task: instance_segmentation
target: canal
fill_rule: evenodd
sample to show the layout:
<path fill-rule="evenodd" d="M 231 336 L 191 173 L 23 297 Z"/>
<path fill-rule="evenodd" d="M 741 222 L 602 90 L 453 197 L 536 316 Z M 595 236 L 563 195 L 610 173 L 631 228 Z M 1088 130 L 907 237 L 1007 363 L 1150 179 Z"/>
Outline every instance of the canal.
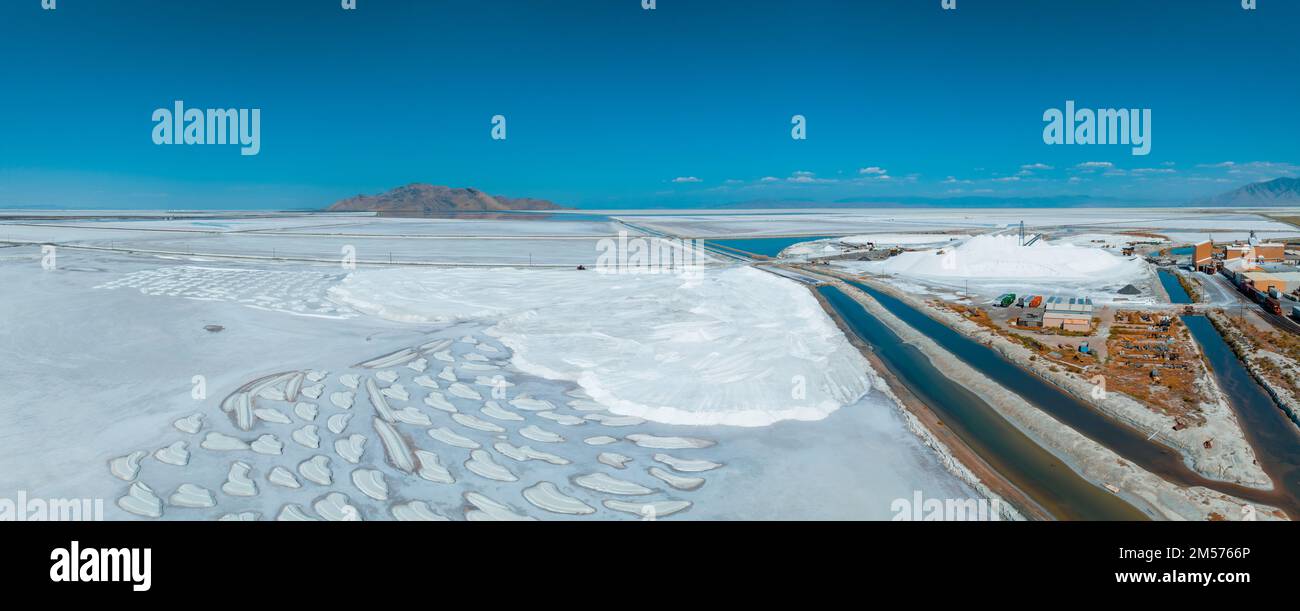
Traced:
<path fill-rule="evenodd" d="M 865 310 L 861 305 L 833 286 L 822 286 L 817 289 L 854 333 L 870 346 L 893 375 L 940 417 L 944 424 L 994 469 L 1056 518 L 1074 520 L 1146 520 L 1144 514 L 1118 497 L 1082 478 L 1055 456 L 1031 440 L 974 393 L 942 374 L 918 348 L 901 341 L 895 333 Z"/>
<path fill-rule="evenodd" d="M 1176 273 L 1163 268 L 1158 270 L 1158 276 L 1162 285 L 1170 299 L 1171 303 L 1178 304 L 1188 304 L 1193 303 L 1189 295 L 1180 282 Z"/>
<path fill-rule="evenodd" d="M 1195 315 L 1180 317 L 1201 347 L 1216 380 L 1228 399 L 1249 442 L 1255 450 L 1257 461 L 1284 495 L 1293 500 L 1300 499 L 1300 432 L 1264 389 L 1258 384 L 1219 333 L 1205 316 Z"/>
<path fill-rule="evenodd" d="M 955 356 L 992 380 L 1063 423 L 1144 469 L 1180 486 L 1202 486 L 1258 503 L 1279 506 L 1293 516 L 1300 516 L 1300 496 L 1288 493 L 1282 494 L 1211 480 L 1191 470 L 1177 450 L 1149 440 L 1146 435 L 1103 414 L 1049 382 L 1021 368 L 995 350 L 963 335 L 898 299 L 860 282 L 845 280 L 849 284 L 877 300 L 884 308 Z"/>

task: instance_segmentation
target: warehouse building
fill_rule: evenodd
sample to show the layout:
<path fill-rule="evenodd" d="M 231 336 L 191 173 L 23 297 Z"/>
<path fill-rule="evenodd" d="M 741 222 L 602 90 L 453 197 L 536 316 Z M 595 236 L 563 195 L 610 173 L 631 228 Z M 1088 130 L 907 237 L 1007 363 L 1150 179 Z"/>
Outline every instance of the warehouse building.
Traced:
<path fill-rule="evenodd" d="M 1069 331 L 1090 332 L 1094 307 L 1090 298 L 1083 298 L 1051 296 L 1044 303 L 1043 327 L 1048 328 L 1058 328 Z"/>

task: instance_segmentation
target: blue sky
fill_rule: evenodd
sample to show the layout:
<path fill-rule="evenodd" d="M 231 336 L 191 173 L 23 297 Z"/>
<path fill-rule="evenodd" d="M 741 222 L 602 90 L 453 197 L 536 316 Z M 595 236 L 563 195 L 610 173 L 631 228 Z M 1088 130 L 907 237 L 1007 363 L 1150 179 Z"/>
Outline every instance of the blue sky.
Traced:
<path fill-rule="evenodd" d="M 42 11 L 39 0 L 6 0 L 0 4 L 0 206 L 156 208 L 303 208 L 411 182 L 472 186 L 497 194 L 548 198 L 578 207 L 697 206 L 760 199 L 831 200 L 862 197 L 1037 196 L 1080 194 L 1139 201 L 1188 199 L 1300 170 L 1298 1 L 1260 0 L 1257 11 L 1243 11 L 1238 0 L 958 0 L 957 11 L 941 11 L 938 0 L 658 0 L 656 11 L 642 10 L 640 0 L 359 0 L 356 11 L 342 11 L 337 0 L 59 0 L 55 11 Z M 261 153 L 246 157 L 230 146 L 153 145 L 151 113 L 179 98 L 192 107 L 261 108 Z M 1125 146 L 1047 146 L 1042 139 L 1044 109 L 1063 107 L 1067 99 L 1083 107 L 1151 108 L 1152 153 L 1134 157 Z M 808 140 L 790 139 L 790 117 L 807 116 Z M 507 117 L 507 140 L 490 139 L 490 118 Z"/>

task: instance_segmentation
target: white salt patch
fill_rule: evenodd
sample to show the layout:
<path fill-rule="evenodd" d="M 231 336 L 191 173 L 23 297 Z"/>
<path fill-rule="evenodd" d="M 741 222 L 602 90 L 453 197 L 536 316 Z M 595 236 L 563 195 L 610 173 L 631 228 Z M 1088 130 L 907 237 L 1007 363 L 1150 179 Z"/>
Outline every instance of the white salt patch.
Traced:
<path fill-rule="evenodd" d="M 169 499 L 169 503 L 174 506 L 189 508 L 209 508 L 215 506 L 215 499 L 212 492 L 204 488 L 193 484 L 186 483 L 180 485 L 177 490 L 173 493 Z"/>
<path fill-rule="evenodd" d="M 408 503 L 395 505 L 391 508 L 391 512 L 394 518 L 399 521 L 449 521 L 449 519 L 434 511 L 423 501 L 412 501 Z"/>
<path fill-rule="evenodd" d="M 332 433 L 336 435 L 340 434 L 346 429 L 351 418 L 351 414 L 337 414 L 330 417 L 327 421 L 327 429 Z"/>
<path fill-rule="evenodd" d="M 465 498 L 475 509 L 466 511 L 466 518 L 470 521 L 532 521 L 536 519 L 515 512 L 505 505 L 476 492 L 469 492 L 465 494 Z"/>
<path fill-rule="evenodd" d="M 656 501 L 641 503 L 629 502 L 611 499 L 603 502 L 606 507 L 613 510 L 632 514 L 647 518 L 666 517 L 684 510 L 691 506 L 691 502 L 678 500 L 662 501 Z"/>
<path fill-rule="evenodd" d="M 564 494 L 551 482 L 543 481 L 531 487 L 523 489 L 522 495 L 531 503 L 544 510 L 559 514 L 574 515 L 585 515 L 594 513 L 595 509 L 576 498 Z"/>
<path fill-rule="evenodd" d="M 528 411 L 552 411 L 555 409 L 553 404 L 547 401 L 521 396 L 510 401 L 510 404 L 520 409 Z"/>
<path fill-rule="evenodd" d="M 468 353 L 463 356 L 467 361 L 480 362 L 486 362 L 490 359 L 482 355 L 474 353 Z"/>
<path fill-rule="evenodd" d="M 482 400 L 482 396 L 476 391 L 470 387 L 460 382 L 454 382 L 449 387 L 448 392 L 453 395 L 462 398 L 474 400 Z"/>
<path fill-rule="evenodd" d="M 418 358 L 405 366 L 413 371 L 422 373 L 427 369 L 428 361 L 424 358 Z"/>
<path fill-rule="evenodd" d="M 296 401 L 301 390 L 304 379 L 304 375 L 301 371 L 292 375 L 286 383 L 284 393 L 287 401 L 291 402 Z"/>
<path fill-rule="evenodd" d="M 447 484 L 452 484 L 456 482 L 448 470 L 440 464 L 438 456 L 435 453 L 423 450 L 416 450 L 415 455 L 421 467 L 417 473 L 419 477 L 431 482 Z"/>
<path fill-rule="evenodd" d="M 335 440 L 335 450 L 337 454 L 345 460 L 353 464 L 358 464 L 364 452 L 365 436 L 358 434 L 354 434 L 346 438 Z"/>
<path fill-rule="evenodd" d="M 188 451 L 186 442 L 178 441 L 166 447 L 157 450 L 154 454 L 154 458 L 163 463 L 178 466 L 184 466 L 188 464 L 190 455 Z"/>
<path fill-rule="evenodd" d="M 386 370 L 375 373 L 375 377 L 386 384 L 390 384 L 396 381 L 399 377 L 396 371 Z"/>
<path fill-rule="evenodd" d="M 328 376 L 328 372 L 326 371 L 310 370 L 306 375 L 306 380 L 313 382 L 318 382 L 324 379 Z"/>
<path fill-rule="evenodd" d="M 316 502 L 313 507 L 318 515 L 322 518 L 329 521 L 360 521 L 360 513 L 355 507 L 351 505 L 348 497 L 341 493 L 333 492 Z"/>
<path fill-rule="evenodd" d="M 228 513 L 224 514 L 218 518 L 218 521 L 229 522 L 253 522 L 258 521 L 260 514 L 256 512 L 241 512 L 237 513 Z"/>
<path fill-rule="evenodd" d="M 679 476 L 655 467 L 651 467 L 648 471 L 651 475 L 673 487 L 682 490 L 695 490 L 705 483 L 705 478 Z"/>
<path fill-rule="evenodd" d="M 478 443 L 468 438 L 458 434 L 445 427 L 441 427 L 434 429 L 428 429 L 427 434 L 434 439 L 450 446 L 467 449 L 476 449 L 482 446 Z"/>
<path fill-rule="evenodd" d="M 390 386 L 382 390 L 382 394 L 390 398 L 402 401 L 406 401 L 409 400 L 409 394 L 405 389 L 401 383 L 395 383 Z"/>
<path fill-rule="evenodd" d="M 314 421 L 318 414 L 318 409 L 316 405 L 304 402 L 300 402 L 295 405 L 294 410 L 295 415 L 300 419 L 309 422 Z"/>
<path fill-rule="evenodd" d="M 431 390 L 424 400 L 425 404 L 436 409 L 451 413 L 455 413 L 459 410 L 444 398 L 442 394 Z"/>
<path fill-rule="evenodd" d="M 354 403 L 355 393 L 348 391 L 339 391 L 331 393 L 330 398 L 331 403 L 342 409 L 351 409 Z"/>
<path fill-rule="evenodd" d="M 324 386 L 323 384 L 315 384 L 315 385 L 304 387 L 301 392 L 305 396 L 312 399 L 319 399 L 323 392 Z"/>
<path fill-rule="evenodd" d="M 585 419 L 599 422 L 605 426 L 612 427 L 637 426 L 645 423 L 645 420 L 634 416 L 620 416 L 596 413 L 586 416 Z"/>
<path fill-rule="evenodd" d="M 584 443 L 594 446 L 598 446 L 611 444 L 616 442 L 619 440 L 613 437 L 601 435 L 602 436 L 596 436 L 585 438 Z"/>
<path fill-rule="evenodd" d="M 355 390 L 359 387 L 360 379 L 357 374 L 344 374 L 339 377 L 340 383 L 349 388 Z"/>
<path fill-rule="evenodd" d="M 300 488 L 301 484 L 292 473 L 280 466 L 275 466 L 268 475 L 268 481 L 276 485 L 288 488 L 295 489 Z"/>
<path fill-rule="evenodd" d="M 375 417 L 372 422 L 379 437 L 389 463 L 399 470 L 409 473 L 415 469 L 414 458 L 404 438 L 399 435 L 391 425 Z"/>
<path fill-rule="evenodd" d="M 191 434 L 197 433 L 202 427 L 204 416 L 200 413 L 196 413 L 187 417 L 179 419 L 173 422 L 173 426 L 178 430 L 184 433 Z"/>
<path fill-rule="evenodd" d="M 298 472 L 307 480 L 324 486 L 328 486 L 332 484 L 332 472 L 329 466 L 329 458 L 322 455 L 316 455 L 298 465 Z"/>
<path fill-rule="evenodd" d="M 706 460 L 697 460 L 677 458 L 663 453 L 656 453 L 653 457 L 654 460 L 665 464 L 677 471 L 682 472 L 701 472 L 711 470 L 723 465 Z"/>
<path fill-rule="evenodd" d="M 257 408 L 253 410 L 254 415 L 260 420 L 276 424 L 289 424 L 292 422 L 290 418 L 278 410 L 271 408 Z"/>
<path fill-rule="evenodd" d="M 629 457 L 618 453 L 601 452 L 598 456 L 597 460 L 601 463 L 620 469 L 624 469 L 627 463 L 633 460 Z"/>
<path fill-rule="evenodd" d="M 256 453 L 268 455 L 278 455 L 282 454 L 283 448 L 283 443 L 278 440 L 275 435 L 270 434 L 266 434 L 261 436 L 250 445 L 251 449 Z"/>
<path fill-rule="evenodd" d="M 375 410 L 383 420 L 391 423 L 396 421 L 386 400 L 379 390 L 375 380 L 368 378 L 365 383 L 367 392 L 368 399 Z"/>
<path fill-rule="evenodd" d="M 494 401 L 487 401 L 484 406 L 479 410 L 485 415 L 499 420 L 508 421 L 524 421 L 523 417 L 502 407 Z"/>
<path fill-rule="evenodd" d="M 451 367 L 449 366 L 443 368 L 441 372 L 438 375 L 439 378 L 449 382 L 456 382 L 457 378 L 454 373 Z"/>
<path fill-rule="evenodd" d="M 317 519 L 308 515 L 298 504 L 286 504 L 281 510 L 276 519 L 277 521 L 288 522 L 295 522 L 318 521 Z"/>
<path fill-rule="evenodd" d="M 655 449 L 695 449 L 713 446 L 715 442 L 703 439 L 671 436 L 657 436 L 640 433 L 627 435 L 627 439 L 640 447 Z"/>
<path fill-rule="evenodd" d="M 445 362 L 454 363 L 455 359 L 449 351 L 443 351 L 433 354 L 433 356 L 436 359 Z"/>
<path fill-rule="evenodd" d="M 605 411 L 605 407 L 589 400 L 576 400 L 568 402 L 568 406 L 575 410 L 579 411 L 594 412 Z"/>
<path fill-rule="evenodd" d="M 139 472 L 140 462 L 148 453 L 144 451 L 135 451 L 128 455 L 112 459 L 109 464 L 111 473 L 118 478 L 127 481 L 131 481 L 135 479 Z"/>
<path fill-rule="evenodd" d="M 261 388 L 256 395 L 265 399 L 276 401 L 285 401 L 287 397 L 283 390 L 277 387 L 271 386 Z"/>
<path fill-rule="evenodd" d="M 307 425 L 295 431 L 291 434 L 292 439 L 297 443 L 307 448 L 314 449 L 319 448 L 320 439 L 318 432 L 318 427 L 315 425 Z"/>
<path fill-rule="evenodd" d="M 205 449 L 215 451 L 236 451 L 249 449 L 248 443 L 242 440 L 217 432 L 208 432 L 200 446 Z"/>
<path fill-rule="evenodd" d="M 462 365 L 462 369 L 469 371 L 496 371 L 500 369 L 498 366 L 475 363 L 467 363 Z"/>
<path fill-rule="evenodd" d="M 406 424 L 421 426 L 430 426 L 432 423 L 430 417 L 414 407 L 408 407 L 393 412 L 394 418 L 399 422 Z"/>
<path fill-rule="evenodd" d="M 226 482 L 222 485 L 222 491 L 231 496 L 248 497 L 256 496 L 258 493 L 255 482 L 248 475 L 251 470 L 251 466 L 241 461 L 237 461 L 231 465 L 228 473 Z"/>
<path fill-rule="evenodd" d="M 378 501 L 384 501 L 388 499 L 388 487 L 380 471 L 369 469 L 357 469 L 352 472 L 351 478 L 354 484 L 364 495 Z"/>
<path fill-rule="evenodd" d="M 438 387 L 437 383 L 433 379 L 426 375 L 417 376 L 413 381 L 418 385 L 426 388 L 437 389 Z"/>
<path fill-rule="evenodd" d="M 120 508 L 130 513 L 146 517 L 157 518 L 162 515 L 162 502 L 154 493 L 152 489 L 142 482 L 136 482 L 129 487 L 127 495 L 118 499 L 117 503 Z"/>
<path fill-rule="evenodd" d="M 471 451 L 471 457 L 464 464 L 468 470 L 482 477 L 498 481 L 509 482 L 517 481 L 517 477 L 505 467 L 496 462 L 488 452 L 480 449 Z"/>
<path fill-rule="evenodd" d="M 524 462 L 530 460 L 541 460 L 554 465 L 563 465 L 570 464 L 570 461 L 562 457 L 552 454 L 536 450 L 529 446 L 516 447 L 506 442 L 502 441 L 494 444 L 493 447 L 501 454 L 519 462 Z"/>
<path fill-rule="evenodd" d="M 487 432 L 500 433 L 505 432 L 505 429 L 493 423 L 485 421 L 469 414 L 457 413 L 451 416 L 453 420 L 460 424 L 469 428 Z"/>
<path fill-rule="evenodd" d="M 547 443 L 561 443 L 565 441 L 565 438 L 557 434 L 534 425 L 529 425 L 519 430 L 519 434 L 531 440 Z"/>
<path fill-rule="evenodd" d="M 566 426 L 575 426 L 585 424 L 584 419 L 571 415 L 561 414 L 551 411 L 537 412 L 538 416 L 545 418 Z"/>
<path fill-rule="evenodd" d="M 615 478 L 600 472 L 578 476 L 573 479 L 574 483 L 580 486 L 603 493 L 622 495 L 642 495 L 651 493 L 653 490 L 636 483 Z"/>

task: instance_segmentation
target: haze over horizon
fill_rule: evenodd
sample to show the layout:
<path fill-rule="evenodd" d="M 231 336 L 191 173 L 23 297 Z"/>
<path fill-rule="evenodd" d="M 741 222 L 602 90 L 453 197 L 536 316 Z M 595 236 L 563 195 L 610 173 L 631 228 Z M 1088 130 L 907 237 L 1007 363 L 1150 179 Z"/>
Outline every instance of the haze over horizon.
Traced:
<path fill-rule="evenodd" d="M 523 0 L 446 4 L 361 1 L 356 11 L 340 11 L 337 2 L 226 0 L 94 3 L 62 2 L 51 12 L 34 0 L 0 5 L 0 43 L 6 92 L 0 99 L 6 145 L 0 149 L 0 208 L 173 209 L 305 209 L 414 182 L 480 189 L 503 196 L 541 198 L 577 208 L 700 208 L 750 201 L 828 201 L 868 198 L 1028 197 L 1083 196 L 1135 202 L 1190 202 L 1256 181 L 1300 174 L 1296 150 L 1294 51 L 1289 47 L 1300 5 L 1273 1 L 1246 12 L 1234 2 L 1137 3 L 1118 1 L 960 3 L 956 11 L 942 11 L 938 1 L 684 3 L 662 0 L 649 12 L 636 0 L 540 3 Z M 261 108 L 261 152 L 246 157 L 230 146 L 158 146 L 150 140 L 152 112 L 180 100 L 192 108 Z M 1072 100 L 1080 107 L 1152 109 L 1151 154 L 1135 157 L 1127 145 L 1049 146 L 1042 141 L 1043 112 Z M 790 138 L 792 115 L 807 117 L 807 140 Z M 493 141 L 491 118 L 507 117 L 508 138 Z"/>

